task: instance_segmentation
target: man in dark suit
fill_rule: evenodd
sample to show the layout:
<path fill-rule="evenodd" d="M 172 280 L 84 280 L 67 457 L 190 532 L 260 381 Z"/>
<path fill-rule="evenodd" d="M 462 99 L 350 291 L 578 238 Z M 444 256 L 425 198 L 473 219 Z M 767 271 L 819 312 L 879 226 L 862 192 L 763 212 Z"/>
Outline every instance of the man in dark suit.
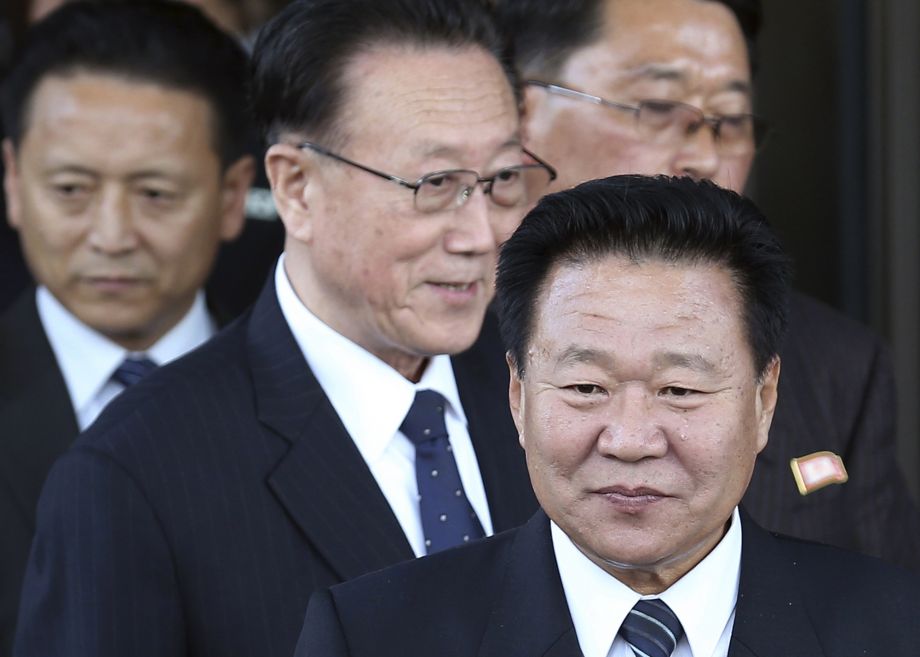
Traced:
<path fill-rule="evenodd" d="M 15 654 L 111 656 L 252 655 L 288 657 L 294 648 L 309 597 L 318 588 L 525 522 L 537 507 L 504 397 L 509 382 L 494 321 L 488 318 L 498 246 L 517 225 L 529 202 L 548 185 L 552 171 L 521 148 L 513 77 L 500 61 L 501 38 L 479 0 L 382 1 L 378 0 L 318 0 L 293 3 L 262 30 L 253 55 L 255 110 L 271 141 L 265 160 L 277 207 L 287 230 L 285 251 L 253 309 L 198 351 L 152 374 L 116 401 L 53 468 L 39 503 L 37 531 L 25 580 Z"/>
<path fill-rule="evenodd" d="M 247 58 L 241 48 L 191 8 L 165 4 L 161 7 L 68 7 L 35 27 L 7 81 L 3 101 L 5 186 L 10 222 L 18 232 L 38 287 L 28 289 L 0 318 L 0 548 L 0 655 L 11 653 L 22 580 L 35 527 L 35 511 L 41 488 L 52 464 L 110 401 L 146 370 L 174 359 L 199 346 L 215 333 L 221 310 L 208 307 L 202 289 L 221 240 L 235 237 L 242 225 L 244 201 L 255 166 L 240 137 L 251 123 L 235 102 L 243 92 Z"/>
<path fill-rule="evenodd" d="M 493 657 L 641 657 L 915 655 L 920 651 L 920 579 L 890 564 L 845 550 L 768 533 L 737 509 L 767 438 L 777 399 L 780 358 L 777 351 L 786 322 L 787 266 L 781 247 L 753 203 L 704 180 L 627 175 L 591 182 L 544 198 L 502 249 L 497 285 L 511 377 L 510 403 L 541 510 L 525 526 L 479 543 L 375 573 L 313 596 L 295 657 L 466 656 Z"/>
<path fill-rule="evenodd" d="M 525 78 L 525 132 L 528 144 L 553 162 L 561 171 L 553 189 L 564 189 L 585 180 L 621 173 L 668 174 L 710 179 L 739 193 L 745 186 L 762 126 L 752 115 L 751 61 L 760 19 L 758 0 L 592 0 L 558 3 L 541 0 L 499 0 L 498 5 L 515 46 L 516 61 Z M 885 347 L 874 333 L 815 300 L 793 292 L 788 335 L 781 349 L 784 365 L 780 398 L 769 445 L 762 453 L 744 504 L 753 517 L 768 529 L 862 551 L 920 571 L 920 516 L 897 465 L 893 376 Z M 835 471 L 832 478 L 809 479 L 809 472 Z"/>

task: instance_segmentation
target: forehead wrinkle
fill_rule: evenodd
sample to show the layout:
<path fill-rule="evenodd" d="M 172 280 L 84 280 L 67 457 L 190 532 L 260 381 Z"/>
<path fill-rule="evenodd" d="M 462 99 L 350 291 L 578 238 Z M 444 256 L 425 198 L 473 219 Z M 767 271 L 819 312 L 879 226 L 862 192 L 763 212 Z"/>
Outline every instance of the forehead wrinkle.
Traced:
<path fill-rule="evenodd" d="M 417 144 L 413 149 L 413 153 L 425 157 L 432 157 L 455 158 L 461 156 L 461 149 L 455 146 L 445 144 L 432 140 L 426 139 Z M 518 130 L 516 130 L 513 136 L 498 146 L 495 150 L 496 153 L 512 148 L 520 148 L 523 144 Z"/>
<path fill-rule="evenodd" d="M 469 89 L 459 89 L 454 85 L 446 85 L 442 87 L 433 86 L 422 89 L 410 89 L 398 94 L 385 94 L 391 96 L 391 107 L 399 108 L 401 116 L 399 123 L 412 126 L 439 125 L 444 123 L 469 122 L 471 118 L 475 119 L 475 125 L 500 125 L 500 121 L 507 118 L 510 96 L 506 98 L 504 94 L 477 86 L 474 94 L 468 94 Z"/>
<path fill-rule="evenodd" d="M 441 126 L 469 125 L 471 130 L 499 125 L 510 117 L 517 118 L 517 107 L 511 87 L 500 65 L 489 52 L 475 46 L 458 48 L 380 43 L 353 54 L 344 71 L 344 101 L 341 119 L 351 127 L 351 133 L 360 133 L 362 124 L 388 125 L 394 134 L 411 134 L 427 127 L 437 129 Z M 426 67 L 420 79 L 403 70 L 423 62 Z M 455 69 L 465 67 L 471 74 L 458 76 Z"/>

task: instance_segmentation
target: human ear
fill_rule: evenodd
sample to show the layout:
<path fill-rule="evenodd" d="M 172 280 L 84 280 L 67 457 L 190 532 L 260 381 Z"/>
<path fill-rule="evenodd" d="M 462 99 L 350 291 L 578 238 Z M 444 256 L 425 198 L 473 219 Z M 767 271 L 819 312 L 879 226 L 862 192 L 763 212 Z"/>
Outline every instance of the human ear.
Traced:
<path fill-rule="evenodd" d="M 241 158 L 229 166 L 222 175 L 220 238 L 225 241 L 232 240 L 239 236 L 244 226 L 245 216 L 246 198 L 255 176 L 255 161 L 253 157 L 248 155 Z"/>
<path fill-rule="evenodd" d="M 757 452 L 762 451 L 767 445 L 769 429 L 771 425 L 778 399 L 778 384 L 781 366 L 780 358 L 777 354 L 768 365 L 758 385 L 757 397 L 756 401 L 757 405 L 758 423 Z"/>
<path fill-rule="evenodd" d="M 21 204 L 19 196 L 19 173 L 15 150 L 11 140 L 7 138 L 2 141 L 2 154 L 5 173 L 4 172 L 3 187 L 6 198 L 7 214 L 7 221 L 11 227 L 18 230 L 22 223 L 21 210 Z"/>
<path fill-rule="evenodd" d="M 523 386 L 518 370 L 510 353 L 506 354 L 506 361 L 509 368 L 509 401 L 512 417 L 519 434 L 519 442 L 526 450 L 524 431 L 523 413 L 524 409 Z"/>
<path fill-rule="evenodd" d="M 270 182 L 275 207 L 285 226 L 287 235 L 302 242 L 309 243 L 312 238 L 312 217 L 310 197 L 312 170 L 301 149 L 287 143 L 275 143 L 266 152 L 265 160 L 266 172 Z"/>

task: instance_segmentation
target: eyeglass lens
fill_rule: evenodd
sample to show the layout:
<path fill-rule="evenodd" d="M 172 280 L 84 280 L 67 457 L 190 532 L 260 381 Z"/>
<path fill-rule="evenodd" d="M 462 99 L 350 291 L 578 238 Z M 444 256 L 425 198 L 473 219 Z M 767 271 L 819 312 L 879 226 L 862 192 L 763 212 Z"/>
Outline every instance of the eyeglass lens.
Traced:
<path fill-rule="evenodd" d="M 469 199 L 479 181 L 477 174 L 471 171 L 459 170 L 434 173 L 425 177 L 420 183 L 415 195 L 416 208 L 422 212 L 431 212 L 460 207 Z M 485 187 L 484 191 L 489 194 L 495 204 L 505 207 L 514 207 L 534 198 L 549 184 L 552 175 L 541 165 L 521 165 L 502 169 L 484 183 Z"/>
<path fill-rule="evenodd" d="M 707 119 L 699 109 L 681 103 L 661 101 L 641 101 L 636 115 L 638 128 L 643 137 L 661 143 L 675 143 L 684 140 L 688 134 L 693 134 L 706 123 L 711 127 L 719 150 L 728 154 L 741 154 L 754 150 L 755 142 L 754 117 L 748 114 L 725 115 L 714 119 Z"/>

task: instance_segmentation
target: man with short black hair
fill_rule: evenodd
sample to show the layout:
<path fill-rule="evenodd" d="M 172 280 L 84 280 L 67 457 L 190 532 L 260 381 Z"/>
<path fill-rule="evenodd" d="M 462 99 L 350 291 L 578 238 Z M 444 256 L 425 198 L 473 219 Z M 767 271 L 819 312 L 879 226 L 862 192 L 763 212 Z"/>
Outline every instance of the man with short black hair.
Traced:
<path fill-rule="evenodd" d="M 684 178 L 617 176 L 544 197 L 501 250 L 497 286 L 511 378 L 510 403 L 541 509 L 525 526 L 459 549 L 383 570 L 317 594 L 311 601 L 295 657 L 457 657 L 473 655 L 484 657 L 777 657 L 858 654 L 913 656 L 920 647 L 920 580 L 894 566 L 840 549 L 765 532 L 738 505 L 766 443 L 777 400 L 781 341 L 786 322 L 788 262 L 766 222 L 751 202 L 713 184 Z"/>
<path fill-rule="evenodd" d="M 759 0 L 499 0 L 497 5 L 514 43 L 515 59 L 525 79 L 525 133 L 528 145 L 550 159 L 560 170 L 553 189 L 563 189 L 586 180 L 621 173 L 688 175 L 740 192 L 744 188 L 764 126 L 753 113 L 754 44 L 761 20 Z M 784 365 L 779 403 L 769 443 L 745 498 L 745 507 L 756 520 L 771 530 L 854 549 L 920 570 L 920 514 L 897 466 L 893 377 L 886 349 L 878 337 L 859 324 L 807 296 L 792 293 L 789 334 L 781 349 Z"/>
<path fill-rule="evenodd" d="M 254 51 L 253 107 L 270 140 L 265 164 L 286 233 L 285 251 L 252 310 L 197 352 L 153 374 L 115 402 L 52 470 L 40 503 L 37 535 L 24 588 L 17 654 L 131 657 L 198 655 L 290 657 L 312 591 L 361 574 L 519 525 L 537 508 L 504 396 L 508 381 L 494 319 L 486 313 L 493 294 L 497 249 L 555 173 L 521 147 L 515 79 L 502 58 L 502 40 L 479 0 L 303 0 L 291 4 L 262 30 Z"/>
<path fill-rule="evenodd" d="M 245 52 L 194 9 L 175 3 L 135 3 L 116 6 L 72 4 L 35 26 L 5 82 L 1 104 L 4 129 L 5 190 L 10 224 L 18 231 L 28 265 L 38 286 L 27 290 L 0 318 L 0 567 L 0 654 L 10 654 L 24 569 L 35 528 L 35 513 L 39 493 L 53 462 L 117 395 L 147 372 L 190 351 L 210 338 L 224 318 L 201 291 L 221 242 L 236 237 L 242 227 L 244 202 L 256 164 L 246 153 L 244 137 L 252 123 L 236 101 L 243 92 L 246 64 Z"/>

